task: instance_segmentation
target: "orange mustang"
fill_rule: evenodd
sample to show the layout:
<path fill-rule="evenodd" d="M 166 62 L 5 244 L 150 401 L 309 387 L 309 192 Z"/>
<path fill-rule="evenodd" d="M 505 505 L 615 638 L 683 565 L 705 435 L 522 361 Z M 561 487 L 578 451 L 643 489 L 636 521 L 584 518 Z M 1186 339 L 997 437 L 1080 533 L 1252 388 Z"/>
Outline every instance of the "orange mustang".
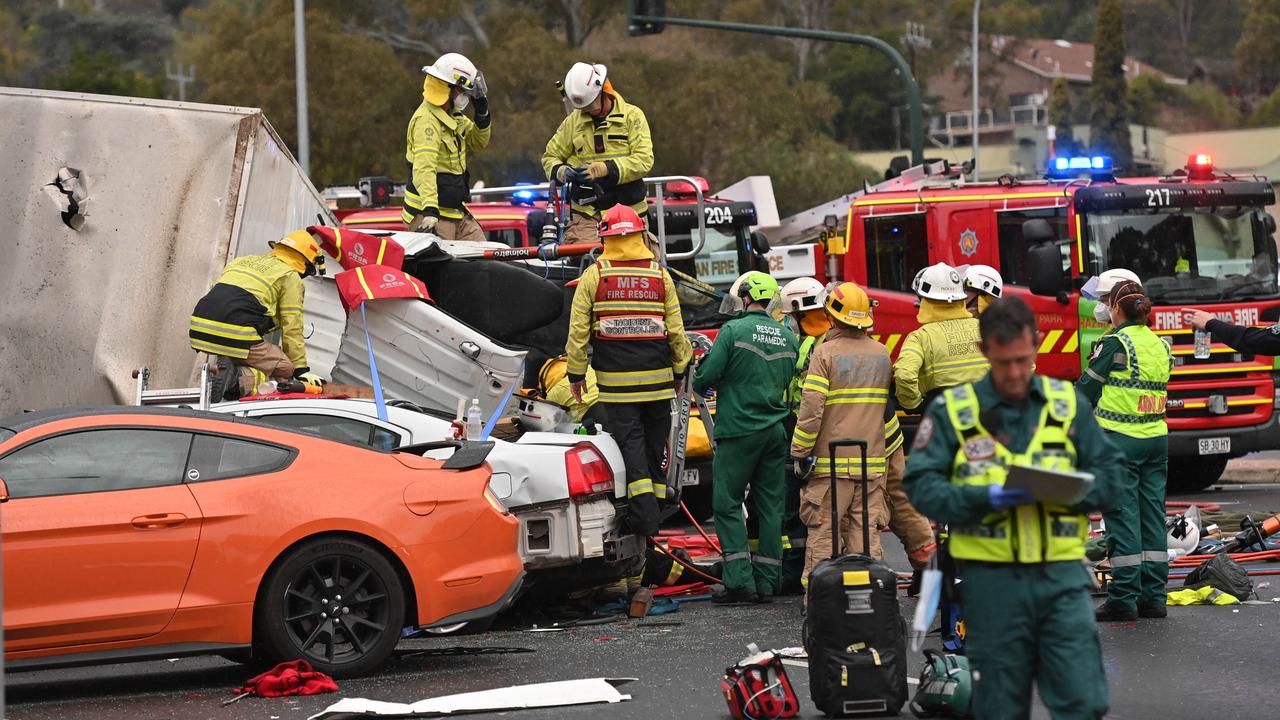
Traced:
<path fill-rule="evenodd" d="M 384 452 L 199 411 L 155 408 L 108 408 L 92 410 L 55 410 L 0 419 L 0 508 L 2 517 L 5 664 L 10 670 L 211 653 L 268 663 L 304 657 L 319 670 L 342 677 L 375 670 L 392 652 L 405 627 L 430 627 L 479 620 L 500 612 L 513 600 L 522 582 L 522 562 L 517 552 L 518 523 L 489 492 L 483 445 L 468 445 L 444 463 L 407 452 Z"/>

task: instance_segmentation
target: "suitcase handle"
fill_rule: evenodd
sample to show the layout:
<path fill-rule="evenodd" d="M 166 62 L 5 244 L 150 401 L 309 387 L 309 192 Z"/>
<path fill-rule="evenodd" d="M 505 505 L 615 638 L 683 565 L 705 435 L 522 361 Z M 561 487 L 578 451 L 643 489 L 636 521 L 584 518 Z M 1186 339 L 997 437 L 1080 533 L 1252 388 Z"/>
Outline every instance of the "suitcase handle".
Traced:
<path fill-rule="evenodd" d="M 832 560 L 840 555 L 840 546 L 843 538 L 840 528 L 836 499 L 838 470 L 836 459 L 836 449 L 840 447 L 857 446 L 861 451 L 861 468 L 863 531 L 864 553 L 870 555 L 870 540 L 867 461 L 868 445 L 864 440 L 849 438 L 832 440 L 828 446 L 831 463 L 831 506 L 833 539 L 832 544 Z"/>

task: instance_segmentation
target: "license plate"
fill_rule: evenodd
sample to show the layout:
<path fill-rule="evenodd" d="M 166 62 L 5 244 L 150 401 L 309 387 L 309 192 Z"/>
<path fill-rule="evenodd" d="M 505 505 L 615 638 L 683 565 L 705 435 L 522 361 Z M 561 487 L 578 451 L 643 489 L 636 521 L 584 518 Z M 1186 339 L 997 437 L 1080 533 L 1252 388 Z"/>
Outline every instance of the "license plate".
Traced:
<path fill-rule="evenodd" d="M 698 469 L 683 469 L 681 476 L 681 486 L 695 486 L 700 484 L 700 474 Z"/>
<path fill-rule="evenodd" d="M 1200 455 L 1223 454 L 1229 453 L 1231 449 L 1231 438 L 1207 438 L 1198 440 L 1198 450 Z"/>

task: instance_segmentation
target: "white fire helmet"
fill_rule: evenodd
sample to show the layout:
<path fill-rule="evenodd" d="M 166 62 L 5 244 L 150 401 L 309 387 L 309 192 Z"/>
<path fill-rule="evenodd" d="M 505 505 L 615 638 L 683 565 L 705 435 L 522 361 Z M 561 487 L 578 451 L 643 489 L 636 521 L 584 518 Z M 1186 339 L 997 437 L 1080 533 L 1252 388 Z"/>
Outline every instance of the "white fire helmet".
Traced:
<path fill-rule="evenodd" d="M 964 273 L 964 287 L 992 297 L 998 298 L 1002 295 L 1003 287 L 1003 282 L 1001 274 L 989 265 L 970 265 Z"/>
<path fill-rule="evenodd" d="M 813 277 L 801 277 L 788 282 L 781 290 L 782 306 L 782 312 L 790 313 L 821 309 L 823 305 L 825 286 Z"/>
<path fill-rule="evenodd" d="M 924 269 L 917 277 L 915 282 L 917 294 L 923 298 L 943 302 L 954 302 L 964 300 L 965 296 L 960 273 L 954 268 L 944 263 L 938 263 Z"/>
<path fill-rule="evenodd" d="M 591 64 L 580 62 L 573 65 L 567 73 L 562 87 L 568 104 L 579 110 L 585 109 L 593 103 L 602 91 L 607 77 L 607 67 L 602 64 Z"/>

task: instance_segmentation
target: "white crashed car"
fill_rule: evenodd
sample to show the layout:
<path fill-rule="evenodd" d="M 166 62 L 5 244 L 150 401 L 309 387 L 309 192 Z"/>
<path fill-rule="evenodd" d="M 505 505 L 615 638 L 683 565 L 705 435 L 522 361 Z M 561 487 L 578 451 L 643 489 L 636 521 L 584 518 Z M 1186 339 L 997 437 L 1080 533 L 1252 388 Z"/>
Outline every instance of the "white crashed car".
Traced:
<path fill-rule="evenodd" d="M 532 581 L 575 582 L 587 583 L 616 581 L 636 564 L 645 549 L 638 538 L 621 530 L 626 481 L 623 459 L 615 440 L 607 434 L 583 435 L 568 433 L 526 432 L 513 442 L 495 438 L 495 447 L 486 459 L 492 468 L 491 490 L 521 522 L 520 551 Z M 343 442 L 385 449 L 438 441 L 452 437 L 451 419 L 447 414 L 408 403 L 392 401 L 387 406 L 388 421 L 379 420 L 373 400 L 355 399 L 301 398 L 249 400 L 214 404 L 210 410 L 251 418 L 274 426 L 309 432 Z M 430 457 L 448 458 L 452 449 L 428 451 Z"/>

